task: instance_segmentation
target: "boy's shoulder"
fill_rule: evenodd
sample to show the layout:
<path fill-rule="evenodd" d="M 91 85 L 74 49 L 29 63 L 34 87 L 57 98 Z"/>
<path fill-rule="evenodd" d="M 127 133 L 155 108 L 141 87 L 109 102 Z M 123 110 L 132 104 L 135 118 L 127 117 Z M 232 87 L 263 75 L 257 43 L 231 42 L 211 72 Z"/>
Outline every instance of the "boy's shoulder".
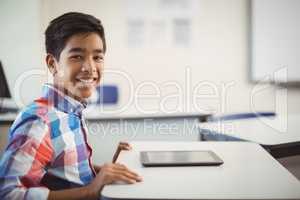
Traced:
<path fill-rule="evenodd" d="M 23 109 L 20 114 L 21 119 L 32 118 L 39 118 L 46 122 L 50 122 L 53 117 L 53 116 L 57 115 L 57 112 L 51 104 L 49 104 L 47 100 L 42 99 L 39 99 L 35 100 L 30 104 Z"/>
<path fill-rule="evenodd" d="M 26 122 L 31 122 L 36 120 L 40 120 L 44 123 L 49 125 L 53 122 L 58 120 L 63 117 L 64 113 L 60 112 L 51 105 L 47 100 L 41 99 L 37 99 L 25 107 L 21 110 L 11 128 L 20 124 L 22 124 Z"/>
<path fill-rule="evenodd" d="M 23 108 L 19 113 L 9 130 L 9 139 L 11 140 L 14 136 L 26 134 L 27 131 L 23 131 L 25 130 L 29 130 L 31 127 L 33 123 L 41 123 L 41 125 L 45 125 L 49 124 L 49 115 L 54 112 L 54 109 L 49 106 L 45 104 L 34 101 L 28 105 Z"/>

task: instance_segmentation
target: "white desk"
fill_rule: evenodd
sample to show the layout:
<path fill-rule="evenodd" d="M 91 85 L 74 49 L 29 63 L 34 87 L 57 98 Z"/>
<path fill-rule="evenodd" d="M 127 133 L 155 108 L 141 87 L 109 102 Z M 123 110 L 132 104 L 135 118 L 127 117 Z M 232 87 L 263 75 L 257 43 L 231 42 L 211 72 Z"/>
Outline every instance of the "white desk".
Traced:
<path fill-rule="evenodd" d="M 150 119 L 171 118 L 197 118 L 201 121 L 205 121 L 208 116 L 211 116 L 211 113 L 180 113 L 166 114 L 162 113 L 154 114 L 147 114 L 127 113 L 101 113 L 100 111 L 94 110 L 94 112 L 84 112 L 85 119 L 88 120 L 113 120 L 142 119 Z M 18 114 L 19 113 L 0 113 L 0 122 L 8 122 L 12 123 L 16 118 Z"/>
<path fill-rule="evenodd" d="M 132 113 L 124 113 L 120 114 L 116 113 L 112 114 L 100 112 L 99 108 L 94 107 L 95 109 L 93 113 L 85 113 L 85 117 L 89 131 L 88 140 L 93 149 L 93 154 L 92 159 L 94 163 L 101 164 L 111 161 L 112 157 L 117 145 L 120 141 L 143 140 L 150 140 L 189 141 L 199 141 L 199 131 L 198 126 L 199 122 L 205 120 L 209 114 L 203 113 L 187 113 L 165 114 L 162 113 L 158 114 L 146 114 L 140 115 Z M 3 134 L 0 135 L 0 154 L 6 145 L 8 129 L 17 116 L 16 114 L 9 113 L 7 114 L 0 115 L 0 128 Z"/>
<path fill-rule="evenodd" d="M 110 112 L 101 111 L 101 107 L 97 106 L 90 106 L 85 113 L 85 118 L 89 129 L 88 140 L 93 149 L 92 159 L 94 163 L 101 164 L 106 162 L 110 162 L 117 146 L 120 141 L 144 140 L 153 141 L 199 141 L 199 131 L 198 126 L 199 122 L 204 121 L 211 114 L 207 113 L 175 113 L 171 114 L 161 113 L 150 114 L 144 113 L 137 113 L 130 111 L 122 113 L 115 112 L 109 113 Z"/>
<path fill-rule="evenodd" d="M 206 120 L 207 116 L 211 116 L 211 112 L 183 112 L 165 113 L 161 111 L 160 112 L 152 113 L 146 113 L 148 112 L 143 113 L 135 110 L 130 110 L 121 112 L 116 106 L 112 106 L 102 105 L 103 106 L 95 105 L 90 105 L 85 109 L 83 113 L 86 119 L 89 120 L 113 120 L 118 119 L 116 120 L 125 119 L 147 119 L 151 118 L 155 119 L 162 118 L 198 118 L 201 120 Z"/>
<path fill-rule="evenodd" d="M 172 117 L 143 118 L 130 118 L 103 120 L 87 120 L 87 124 L 89 131 L 88 140 L 93 149 L 92 160 L 98 164 L 102 164 L 105 162 L 110 162 L 117 145 L 121 141 L 199 141 L 199 131 L 198 127 L 199 123 L 199 116 L 186 116 Z"/>
<path fill-rule="evenodd" d="M 0 124 L 2 123 L 6 124 L 4 123 L 12 124 L 12 122 L 16 119 L 17 115 L 17 113 L 0 113 Z"/>
<path fill-rule="evenodd" d="M 143 176 L 144 181 L 133 185 L 119 184 L 108 185 L 103 188 L 102 197 L 109 199 L 300 199 L 300 182 L 273 158 L 258 144 L 245 142 L 132 142 L 133 150 L 128 152 L 122 151 L 117 162 L 123 163 Z M 139 152 L 142 150 L 212 150 L 223 159 L 224 164 L 218 167 L 168 167 L 146 168 L 141 165 L 139 159 Z"/>
<path fill-rule="evenodd" d="M 227 136 L 230 136 L 244 140 L 255 142 L 269 148 L 277 151 L 275 154 L 279 157 L 291 155 L 298 154 L 300 153 L 300 115 L 294 114 L 290 114 L 287 116 L 265 117 L 257 118 L 236 120 L 201 123 L 200 126 L 200 131 L 203 136 L 209 138 L 209 134 L 217 138 L 219 134 L 223 134 Z"/>
<path fill-rule="evenodd" d="M 290 143 L 295 142 L 300 142 L 300 115 L 293 114 L 289 114 L 287 117 L 283 116 L 269 117 L 264 117 L 248 119 L 235 120 L 214 122 L 201 123 L 199 128 L 204 129 L 211 130 L 218 133 L 222 133 L 231 136 L 255 142 L 264 145 L 274 145 Z"/>

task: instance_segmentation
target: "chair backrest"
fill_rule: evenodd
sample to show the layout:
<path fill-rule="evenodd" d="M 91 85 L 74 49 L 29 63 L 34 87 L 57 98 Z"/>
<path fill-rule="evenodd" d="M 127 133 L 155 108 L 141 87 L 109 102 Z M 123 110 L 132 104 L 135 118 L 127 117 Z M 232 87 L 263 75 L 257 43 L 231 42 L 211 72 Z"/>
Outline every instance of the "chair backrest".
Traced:
<path fill-rule="evenodd" d="M 119 95 L 118 87 L 114 85 L 104 85 L 97 87 L 97 99 L 95 103 L 98 104 L 116 104 L 118 103 Z"/>

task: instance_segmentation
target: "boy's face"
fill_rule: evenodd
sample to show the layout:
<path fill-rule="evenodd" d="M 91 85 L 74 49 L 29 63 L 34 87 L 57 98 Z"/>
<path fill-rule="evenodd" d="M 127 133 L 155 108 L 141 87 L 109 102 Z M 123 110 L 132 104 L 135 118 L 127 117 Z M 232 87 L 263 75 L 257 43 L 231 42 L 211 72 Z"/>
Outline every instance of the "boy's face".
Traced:
<path fill-rule="evenodd" d="M 90 97 L 95 88 L 99 84 L 102 73 L 104 62 L 103 42 L 99 35 L 95 33 L 88 33 L 84 34 L 77 34 L 72 36 L 68 39 L 64 49 L 61 51 L 59 62 L 51 55 L 47 55 L 47 63 L 51 72 L 54 76 L 54 84 L 60 88 L 64 89 L 69 95 L 78 100 L 81 101 L 86 98 Z"/>

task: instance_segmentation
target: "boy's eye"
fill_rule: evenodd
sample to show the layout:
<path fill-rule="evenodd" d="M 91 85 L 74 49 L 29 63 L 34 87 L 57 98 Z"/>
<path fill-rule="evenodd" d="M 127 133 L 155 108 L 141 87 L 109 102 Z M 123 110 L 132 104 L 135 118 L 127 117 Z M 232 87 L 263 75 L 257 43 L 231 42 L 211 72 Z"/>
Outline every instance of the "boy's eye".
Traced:
<path fill-rule="evenodd" d="M 83 56 L 79 55 L 74 55 L 70 57 L 72 60 L 82 60 L 83 58 Z"/>
<path fill-rule="evenodd" d="M 104 59 L 104 57 L 102 56 L 95 56 L 94 59 L 96 62 L 102 62 Z"/>

